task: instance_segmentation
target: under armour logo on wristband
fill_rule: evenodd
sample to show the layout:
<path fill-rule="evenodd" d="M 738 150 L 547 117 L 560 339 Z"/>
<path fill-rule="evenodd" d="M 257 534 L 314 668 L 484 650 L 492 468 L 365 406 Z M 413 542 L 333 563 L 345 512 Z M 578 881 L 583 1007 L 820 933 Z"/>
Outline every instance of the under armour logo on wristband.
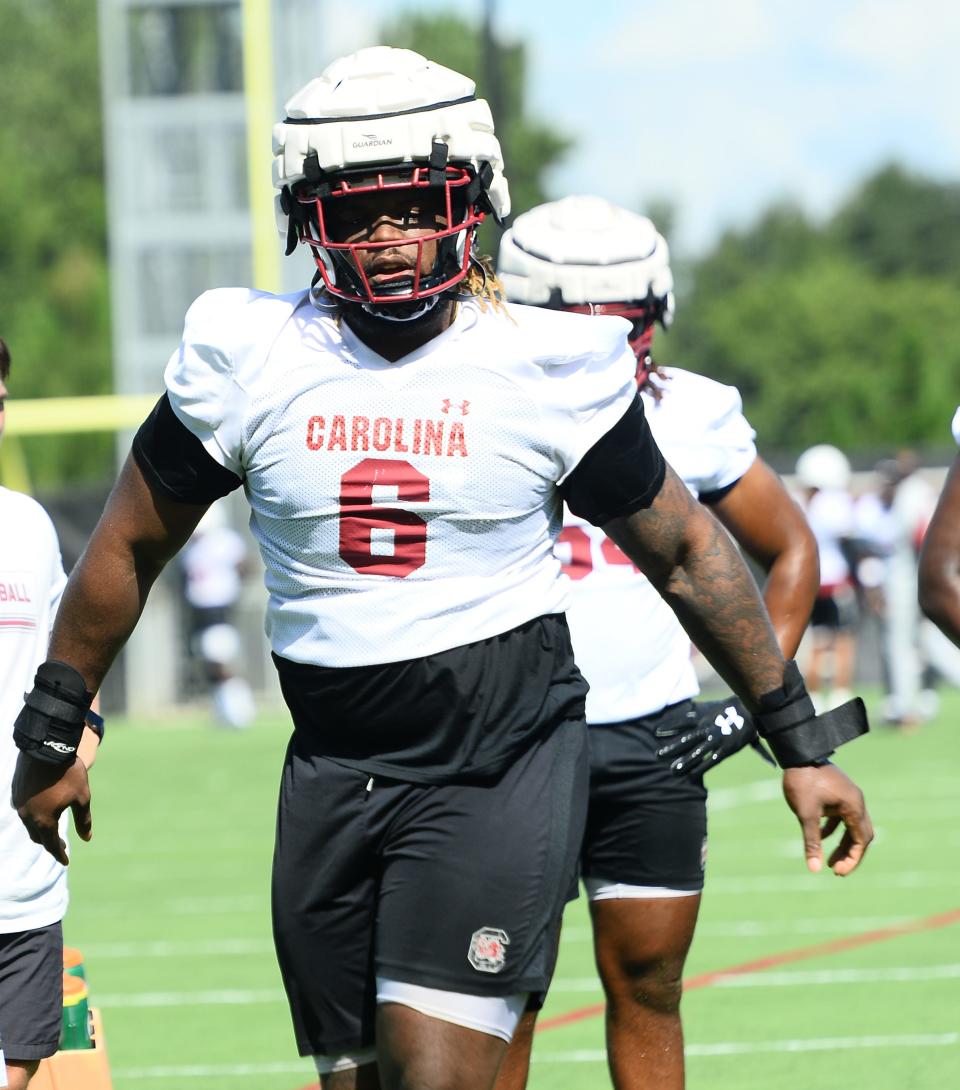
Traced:
<path fill-rule="evenodd" d="M 735 728 L 738 731 L 742 730 L 745 723 L 744 717 L 740 715 L 735 706 L 732 705 L 725 708 L 723 713 L 717 715 L 714 722 L 724 736 L 728 736 L 732 734 Z"/>

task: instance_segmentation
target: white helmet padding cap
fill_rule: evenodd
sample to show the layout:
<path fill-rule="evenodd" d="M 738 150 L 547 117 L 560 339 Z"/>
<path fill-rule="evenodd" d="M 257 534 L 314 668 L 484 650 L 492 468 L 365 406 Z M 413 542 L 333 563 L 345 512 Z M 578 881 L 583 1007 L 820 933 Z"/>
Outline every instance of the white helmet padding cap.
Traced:
<path fill-rule="evenodd" d="M 673 279 L 669 264 L 669 247 L 650 220 L 595 196 L 573 196 L 539 206 L 519 216 L 501 240 L 497 271 L 509 299 L 521 303 L 567 307 L 617 302 L 644 301 L 651 297 L 659 301 L 660 323 L 667 329 L 674 314 Z"/>
<path fill-rule="evenodd" d="M 291 241 L 296 233 L 290 222 L 291 190 L 297 183 L 362 171 L 393 170 L 403 165 L 436 166 L 438 145 L 445 149 L 445 162 L 468 170 L 481 182 L 474 205 L 501 219 L 510 213 L 509 193 L 489 105 L 475 98 L 474 81 L 408 50 L 372 46 L 335 61 L 319 76 L 294 95 L 286 104 L 287 118 L 273 129 L 273 183 L 278 192 L 276 203 L 278 228 Z M 331 277 L 335 266 L 321 248 L 317 256 Z"/>

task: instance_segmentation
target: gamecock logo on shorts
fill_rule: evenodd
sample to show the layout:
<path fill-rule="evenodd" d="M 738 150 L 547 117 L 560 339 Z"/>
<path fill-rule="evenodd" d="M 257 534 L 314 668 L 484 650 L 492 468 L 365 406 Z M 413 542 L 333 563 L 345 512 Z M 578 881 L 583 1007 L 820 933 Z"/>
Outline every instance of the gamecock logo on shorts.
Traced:
<path fill-rule="evenodd" d="M 506 959 L 506 948 L 510 942 L 508 934 L 499 928 L 483 927 L 473 933 L 468 953 L 468 960 L 472 967 L 480 972 L 499 973 L 504 967 Z"/>

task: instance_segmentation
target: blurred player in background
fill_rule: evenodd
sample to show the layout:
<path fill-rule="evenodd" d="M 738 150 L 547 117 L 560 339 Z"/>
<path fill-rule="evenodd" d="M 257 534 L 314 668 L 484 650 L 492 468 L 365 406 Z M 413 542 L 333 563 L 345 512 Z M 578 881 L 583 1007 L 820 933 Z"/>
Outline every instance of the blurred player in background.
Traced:
<path fill-rule="evenodd" d="M 949 472 L 925 538 L 920 558 L 919 575 L 919 599 L 923 612 L 960 648 L 960 455 L 957 456 Z M 956 442 L 960 446 L 960 406 L 953 419 L 953 432 Z"/>
<path fill-rule="evenodd" d="M 57 1051 L 61 1026 L 63 953 L 62 924 L 68 901 L 65 867 L 30 839 L 10 802 L 17 752 L 13 737 L 13 723 L 22 706 L 22 694 L 33 685 L 35 671 L 45 659 L 51 626 L 66 582 L 56 531 L 46 511 L 31 498 L 0 486 L 0 1086 L 24 1090 L 42 1060 Z M 6 388 L 11 362 L 7 346 L 0 338 L 0 440 L 4 431 Z M 90 768 L 100 738 L 93 727 L 83 728 L 78 757 Z M 75 810 L 78 833 L 86 840 L 90 829 L 80 800 Z"/>
<path fill-rule="evenodd" d="M 821 858 L 820 818 L 848 826 L 834 857 L 841 872 L 856 867 L 873 835 L 860 791 L 825 757 L 867 724 L 816 718 L 795 665 L 784 661 L 752 579 L 732 543 L 665 464 L 646 423 L 625 322 L 501 306 L 494 276 L 472 253 L 476 229 L 486 214 L 507 215 L 510 201 L 490 112 L 470 80 L 410 52 L 377 47 L 340 59 L 291 99 L 274 137 L 280 222 L 292 251 L 300 241 L 312 250 L 319 268 L 312 292 L 280 297 L 234 288 L 204 294 L 188 312 L 183 342 L 166 370 L 167 392 L 140 431 L 101 521 L 68 584 L 50 652 L 76 674 L 69 695 L 78 712 L 135 625 L 149 586 L 217 498 L 243 485 L 266 568 L 268 631 L 294 730 L 282 776 L 274 870 L 274 933 L 300 1052 L 315 1057 L 323 1090 L 489 1090 L 528 996 L 548 987 L 563 901 L 575 877 L 587 795 L 584 682 L 574 663 L 565 619 L 566 585 L 553 549 L 562 503 L 607 531 L 670 600 L 703 650 L 753 709 L 785 768 L 784 784 L 811 858 Z M 25 775 L 62 726 L 29 706 L 16 721 Z M 57 853 L 56 806 L 23 790 L 19 809 L 33 836 Z M 60 804 L 87 790 L 81 768 L 62 769 Z"/>
<path fill-rule="evenodd" d="M 202 668 L 205 680 L 211 691 L 215 718 L 224 726 L 236 729 L 248 728 L 256 715 L 250 684 L 237 671 L 241 653 L 240 635 L 235 624 L 235 612 L 242 588 L 242 577 L 246 570 L 247 548 L 241 535 L 228 524 L 224 504 L 213 504 L 206 512 L 179 556 L 185 579 L 184 593 L 190 612 L 190 652 Z"/>
<path fill-rule="evenodd" d="M 619 1090 L 647 1087 L 670 1090 L 684 1086 L 683 1038 L 680 1012 L 683 966 L 693 937 L 703 886 L 707 839 L 706 791 L 702 774 L 758 736 L 750 715 L 737 698 L 695 704 L 699 689 L 691 661 L 689 637 L 647 579 L 601 531 L 567 510 L 557 548 L 574 588 L 568 615 L 576 658 L 590 686 L 586 705 L 591 757 L 590 797 L 581 873 L 589 897 L 597 963 L 607 1000 L 607 1049 L 613 1084 Z M 631 324 L 630 343 L 636 356 L 636 380 L 654 439 L 691 493 L 709 508 L 768 574 L 763 595 L 784 657 L 792 658 L 800 643 L 818 586 L 817 544 L 799 509 L 773 470 L 758 456 L 737 390 L 683 369 L 657 366 L 651 355 L 656 324 L 669 328 L 675 311 L 667 245 L 650 220 L 595 197 L 569 197 L 520 215 L 502 240 L 498 272 L 510 300 L 581 313 L 622 315 Z M 524 1087 L 534 1017 L 527 1015 L 512 1047 L 497 1090 Z"/>
<path fill-rule="evenodd" d="M 820 585 L 810 619 L 812 646 L 807 669 L 814 704 L 818 707 L 836 707 L 850 698 L 856 651 L 856 602 L 850 558 L 855 529 L 855 510 L 849 488 L 851 473 L 849 461 L 840 449 L 828 444 L 819 444 L 804 451 L 798 459 L 795 471 L 807 520 L 816 538 L 819 554 Z"/>

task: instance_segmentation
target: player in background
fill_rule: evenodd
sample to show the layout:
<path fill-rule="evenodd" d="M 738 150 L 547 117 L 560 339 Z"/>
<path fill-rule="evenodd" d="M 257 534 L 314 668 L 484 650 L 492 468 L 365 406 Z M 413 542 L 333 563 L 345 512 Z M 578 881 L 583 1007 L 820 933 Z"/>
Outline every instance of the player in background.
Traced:
<path fill-rule="evenodd" d="M 509 195 L 489 109 L 468 79 L 408 51 L 377 47 L 338 60 L 293 97 L 273 134 L 280 223 L 290 246 L 309 245 L 319 266 L 313 291 L 283 297 L 233 288 L 206 293 L 193 306 L 165 376 L 167 391 L 140 431 L 101 521 L 67 586 L 49 654 L 75 676 L 61 696 L 66 712 L 54 723 L 31 696 L 16 725 L 23 779 L 19 811 L 34 837 L 62 858 L 55 817 L 87 790 L 83 768 L 74 763 L 55 764 L 58 804 L 32 792 L 49 739 L 67 736 L 134 625 L 153 581 L 217 498 L 243 485 L 266 569 L 269 637 L 294 729 L 282 774 L 273 883 L 274 934 L 301 1054 L 315 1056 L 323 1090 L 489 1090 L 528 996 L 545 991 L 552 972 L 560 913 L 577 868 L 587 796 L 585 685 L 574 663 L 566 625 L 567 587 L 553 549 L 563 503 L 609 533 L 667 597 L 699 645 L 753 710 L 784 768 L 784 785 L 812 861 L 821 859 L 820 820 L 847 828 L 832 858 L 842 873 L 857 866 L 873 834 L 860 792 L 826 756 L 867 724 L 815 716 L 796 666 L 784 661 L 753 582 L 734 546 L 664 462 L 644 418 L 625 322 L 501 306 L 493 276 L 473 255 L 475 230 L 486 214 L 507 215 Z"/>
<path fill-rule="evenodd" d="M 672 1090 L 685 1084 L 680 1008 L 683 966 L 693 937 L 703 887 L 707 837 L 705 771 L 758 736 L 750 715 L 738 699 L 695 704 L 699 689 L 691 661 L 689 637 L 647 579 L 603 533 L 567 510 L 557 548 L 574 586 L 568 616 L 576 659 L 590 686 L 586 704 L 591 760 L 590 798 L 581 872 L 590 903 L 596 959 L 607 1001 L 607 1046 L 611 1077 L 617 1090 L 645 1087 Z M 518 217 L 501 242 L 498 272 L 510 300 L 574 312 L 623 315 L 631 324 L 630 342 L 636 357 L 636 380 L 654 439 L 693 496 L 710 509 L 766 572 L 764 599 L 783 654 L 792 659 L 802 637 L 818 585 L 817 542 L 777 475 L 757 454 L 753 430 L 743 416 L 738 390 L 689 371 L 653 363 L 652 342 L 657 323 L 668 328 L 675 310 L 667 244 L 650 220 L 595 197 L 579 196 L 543 205 Z M 497 1089 L 514 1090 L 525 1085 L 535 1014 L 527 1013 L 509 1053 Z"/>
<path fill-rule="evenodd" d="M 184 579 L 184 596 L 190 612 L 190 653 L 199 665 L 211 692 L 215 719 L 221 725 L 234 729 L 245 729 L 251 725 L 255 716 L 255 705 L 249 682 L 236 671 L 241 652 L 241 639 L 235 623 L 235 611 L 242 589 L 242 577 L 246 569 L 247 547 L 241 535 L 229 525 L 223 504 L 213 504 L 206 512 L 180 555 Z"/>
<path fill-rule="evenodd" d="M 22 705 L 22 694 L 31 687 L 36 669 L 45 659 L 51 626 L 66 582 L 56 531 L 46 511 L 31 497 L 0 487 L 0 1086 L 24 1090 L 42 1060 L 57 1051 L 61 1026 L 63 953 L 62 922 L 68 899 L 65 867 L 30 839 L 10 802 L 17 752 L 13 736 L 13 723 Z M 78 756 L 89 769 L 97 749 L 102 721 L 94 716 L 95 727 L 84 728 Z M 0 338 L 0 440 L 4 432 L 6 387 L 12 361 L 6 344 Z M 74 806 L 80 836 L 87 840 L 89 825 L 83 797 Z"/>
<path fill-rule="evenodd" d="M 938 626 L 940 630 L 960 647 L 960 455 L 958 455 L 949 472 L 923 543 L 919 564 L 919 601 L 924 614 Z M 960 406 L 953 419 L 953 436 L 960 447 Z"/>
<path fill-rule="evenodd" d="M 795 470 L 805 516 L 816 538 L 819 552 L 820 585 L 810 619 L 812 645 L 807 671 L 814 703 L 818 708 L 835 707 L 850 699 L 856 651 L 854 627 L 856 620 L 856 602 L 850 558 L 855 531 L 855 508 L 849 489 L 851 470 L 848 458 L 837 448 L 828 444 L 819 444 L 804 451 L 798 459 Z"/>

